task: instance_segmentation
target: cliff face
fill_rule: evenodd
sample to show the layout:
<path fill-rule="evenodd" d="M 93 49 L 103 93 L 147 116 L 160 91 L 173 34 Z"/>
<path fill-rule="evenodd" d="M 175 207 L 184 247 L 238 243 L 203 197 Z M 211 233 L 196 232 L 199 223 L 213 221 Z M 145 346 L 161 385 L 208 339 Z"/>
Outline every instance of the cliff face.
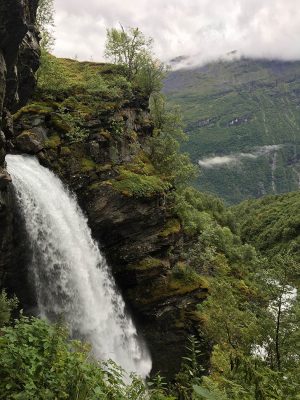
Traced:
<path fill-rule="evenodd" d="M 33 90 L 35 83 L 35 79 L 34 75 L 39 65 L 39 56 L 38 33 L 35 28 L 35 19 L 38 0 L 0 0 L 0 251 L 0 285 L 2 285 L 7 271 L 12 258 L 13 235 L 13 227 L 12 200 L 9 188 L 10 177 L 5 169 L 5 158 L 6 152 L 11 150 L 12 146 L 11 141 L 13 137 L 13 122 L 11 114 L 26 103 Z"/>
<path fill-rule="evenodd" d="M 197 334 L 197 324 L 195 314 L 196 305 L 207 296 L 207 284 L 199 280 L 184 283 L 175 273 L 183 263 L 180 251 L 187 245 L 180 222 L 170 209 L 166 199 L 167 184 L 154 170 L 151 162 L 146 155 L 147 141 L 153 130 L 147 108 L 148 101 L 137 94 L 126 95 L 128 89 L 114 90 L 114 95 L 108 92 L 101 96 L 94 96 L 75 90 L 71 93 L 65 90 L 50 96 L 37 93 L 35 102 L 20 109 L 27 102 L 34 86 L 34 74 L 39 64 L 38 36 L 34 24 L 37 2 L 1 1 L 1 40 L 0 63 L 2 128 L 0 139 L 1 153 L 0 198 L 0 285 L 8 287 L 18 295 L 24 308 L 29 310 L 36 305 L 26 281 L 29 250 L 26 235 L 20 224 L 21 219 L 14 208 L 10 185 L 10 178 L 5 169 L 5 152 L 35 154 L 41 163 L 56 172 L 77 196 L 80 204 L 86 214 L 95 239 L 100 243 L 140 330 L 144 335 L 152 353 L 154 370 L 171 377 L 179 369 L 188 334 Z M 99 66 L 92 63 L 77 63 L 78 70 L 85 72 L 87 68 L 99 70 L 108 82 L 116 79 L 112 66 Z M 84 136 L 84 140 L 74 140 L 71 135 L 74 130 Z M 73 62 L 67 60 L 68 68 Z M 75 70 L 75 80 L 79 77 Z M 98 80 L 98 71 L 94 77 Z"/>
<path fill-rule="evenodd" d="M 81 123 L 81 129 L 87 133 L 84 141 L 71 141 L 67 139 L 68 126 L 65 119 L 65 114 L 74 113 L 78 106 L 82 109 L 82 105 L 69 98 L 55 102 L 38 98 L 38 102 L 29 105 L 19 111 L 15 116 L 15 136 L 13 141 L 16 152 L 35 154 L 42 164 L 53 170 L 77 196 L 80 204 L 86 214 L 94 237 L 101 246 L 113 271 L 115 277 L 140 330 L 146 339 L 153 357 L 154 371 L 171 377 L 178 371 L 185 348 L 187 336 L 191 334 L 198 334 L 195 312 L 196 305 L 207 297 L 208 287 L 203 281 L 185 282 L 177 278 L 174 271 L 184 262 L 181 253 L 187 245 L 186 238 L 179 220 L 167 203 L 165 191 L 152 186 L 139 192 L 132 183 L 146 185 L 147 177 L 160 179 L 151 174 L 151 163 L 144 151 L 147 146 L 147 139 L 152 132 L 146 102 L 142 99 L 125 100 L 122 104 L 110 103 L 109 108 L 102 105 L 99 110 L 92 108 Z M 18 262 L 18 271 L 22 263 Z"/>

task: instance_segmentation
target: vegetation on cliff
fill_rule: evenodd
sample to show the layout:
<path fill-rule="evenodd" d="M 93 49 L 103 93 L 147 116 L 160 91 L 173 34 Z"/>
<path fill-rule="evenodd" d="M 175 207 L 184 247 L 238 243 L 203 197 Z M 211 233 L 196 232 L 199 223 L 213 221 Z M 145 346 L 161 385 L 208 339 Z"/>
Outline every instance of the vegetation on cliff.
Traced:
<path fill-rule="evenodd" d="M 178 109 L 167 104 L 155 85 L 145 86 L 136 70 L 130 72 L 122 65 L 82 63 L 72 60 L 59 60 L 47 53 L 48 61 L 42 65 L 38 78 L 38 87 L 32 103 L 15 114 L 17 138 L 27 126 L 42 129 L 41 147 L 36 151 L 41 161 L 55 170 L 90 207 L 96 206 L 100 222 L 93 231 L 97 232 L 102 222 L 99 213 L 113 197 L 115 202 L 111 211 L 116 213 L 114 222 L 121 232 L 115 239 L 119 248 L 125 235 L 130 237 L 125 244 L 125 256 L 119 256 L 120 268 L 127 278 L 133 273 L 134 278 L 124 290 L 132 306 L 139 310 L 154 308 L 151 324 L 165 313 L 164 329 L 184 333 L 193 332 L 180 371 L 167 386 L 159 376 L 156 380 L 146 384 L 134 376 L 131 384 L 124 384 L 121 370 L 111 363 L 101 364 L 92 359 L 87 345 L 69 340 L 66 329 L 34 318 L 9 321 L 9 315 L 15 305 L 15 300 L 8 300 L 4 293 L 0 299 L 0 319 L 1 323 L 0 354 L 3 366 L 0 371 L 0 399 L 120 399 L 185 400 L 193 399 L 256 400 L 278 399 L 295 400 L 299 394 L 299 299 L 293 295 L 299 284 L 299 263 L 284 246 L 273 246 L 272 254 L 261 254 L 259 250 L 266 250 L 254 238 L 265 230 L 273 208 L 266 210 L 267 221 L 260 225 L 256 204 L 244 205 L 238 211 L 242 221 L 250 214 L 247 226 L 242 226 L 242 238 L 246 239 L 248 226 L 255 225 L 252 241 L 255 247 L 240 238 L 238 225 L 232 211 L 227 209 L 219 199 L 189 187 L 189 181 L 195 177 L 195 170 L 187 155 L 180 152 L 180 142 L 185 139 Z M 150 219 L 141 226 L 149 230 L 146 242 L 137 242 L 138 230 L 129 235 L 129 226 L 124 228 L 121 210 L 128 205 L 147 219 L 145 204 L 154 210 Z M 127 39 L 126 32 L 122 31 L 116 39 Z M 16 150 L 23 151 L 18 142 L 16 137 Z M 135 248 L 130 252 L 131 239 Z M 273 242 L 279 241 L 274 234 Z"/>

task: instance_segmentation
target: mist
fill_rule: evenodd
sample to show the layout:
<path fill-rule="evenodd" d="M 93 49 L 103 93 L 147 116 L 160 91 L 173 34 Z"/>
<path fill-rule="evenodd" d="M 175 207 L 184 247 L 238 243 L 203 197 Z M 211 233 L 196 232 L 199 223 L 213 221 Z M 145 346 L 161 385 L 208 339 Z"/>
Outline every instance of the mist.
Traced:
<path fill-rule="evenodd" d="M 214 168 L 222 166 L 240 163 L 244 159 L 257 159 L 258 157 L 266 155 L 278 150 L 284 146 L 282 145 L 269 145 L 265 146 L 258 147 L 252 152 L 246 153 L 240 152 L 242 153 L 236 153 L 228 155 L 220 156 L 214 156 L 201 159 L 198 162 L 199 166 L 206 168 Z"/>

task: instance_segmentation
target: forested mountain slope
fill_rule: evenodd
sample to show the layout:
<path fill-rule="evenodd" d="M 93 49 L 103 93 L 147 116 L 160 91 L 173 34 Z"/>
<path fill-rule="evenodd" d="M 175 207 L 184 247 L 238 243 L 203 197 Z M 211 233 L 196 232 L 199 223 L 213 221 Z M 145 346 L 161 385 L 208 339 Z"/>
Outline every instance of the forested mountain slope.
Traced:
<path fill-rule="evenodd" d="M 248 200 L 233 208 L 235 215 L 241 226 L 241 235 L 244 240 L 254 245 L 257 249 L 270 254 L 280 251 L 290 251 L 298 257 L 300 257 L 300 216 L 299 212 L 300 204 L 300 192 L 294 192 L 282 195 L 269 196 L 256 200 Z"/>
<path fill-rule="evenodd" d="M 258 197 L 267 194 L 275 194 L 295 190 L 299 187 L 300 167 L 299 145 L 300 139 L 300 62 L 288 62 L 243 59 L 236 61 L 222 61 L 191 70 L 180 70 L 171 72 L 165 81 L 164 90 L 169 100 L 181 106 L 190 141 L 183 147 L 191 156 L 195 163 L 200 160 L 201 173 L 195 185 L 202 190 L 211 191 L 221 196 L 229 203 L 236 203 L 247 198 Z"/>

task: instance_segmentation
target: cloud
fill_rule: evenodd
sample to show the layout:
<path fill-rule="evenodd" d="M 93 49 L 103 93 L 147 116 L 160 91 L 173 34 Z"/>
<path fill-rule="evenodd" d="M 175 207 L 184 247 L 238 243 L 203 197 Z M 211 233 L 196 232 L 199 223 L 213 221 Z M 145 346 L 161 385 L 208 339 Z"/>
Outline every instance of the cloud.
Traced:
<path fill-rule="evenodd" d="M 258 157 L 266 155 L 274 152 L 283 147 L 280 145 L 268 145 L 266 146 L 257 147 L 252 153 L 238 153 L 222 156 L 217 156 L 204 158 L 198 161 L 199 165 L 204 168 L 214 168 L 226 165 L 235 164 L 239 163 L 244 159 L 257 159 Z"/>
<path fill-rule="evenodd" d="M 289 60 L 300 59 L 300 13 L 299 0 L 151 0 L 111 0 L 107 2 L 99 0 L 55 0 L 56 14 L 56 43 L 55 52 L 58 56 L 69 57 L 78 56 L 79 59 L 103 61 L 103 53 L 105 40 L 106 28 L 116 26 L 120 23 L 126 26 L 138 26 L 145 34 L 154 38 L 155 42 L 154 49 L 158 57 L 164 61 L 183 55 L 188 57 L 186 65 L 198 65 L 221 57 L 234 50 L 240 55 L 255 57 L 261 57 L 285 59 Z"/>

